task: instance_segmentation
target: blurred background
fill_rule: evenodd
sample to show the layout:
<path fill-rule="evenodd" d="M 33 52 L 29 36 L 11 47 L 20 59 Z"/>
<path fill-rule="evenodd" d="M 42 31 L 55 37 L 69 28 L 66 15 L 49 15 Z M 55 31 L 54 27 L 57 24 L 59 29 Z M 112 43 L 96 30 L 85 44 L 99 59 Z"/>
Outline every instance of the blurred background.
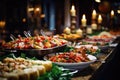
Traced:
<path fill-rule="evenodd" d="M 9 36 L 10 34 L 19 35 L 17 34 L 23 35 L 23 31 L 30 31 L 32 35 L 39 34 L 39 33 L 41 29 L 54 32 L 54 34 L 58 34 L 62 33 L 63 29 L 66 27 L 72 26 L 71 25 L 70 20 L 71 22 L 70 14 L 70 10 L 72 5 L 74 5 L 76 10 L 76 28 L 79 28 L 81 24 L 81 19 L 83 14 L 87 15 L 86 16 L 87 21 L 87 25 L 91 25 L 91 19 L 92 11 L 95 10 L 96 10 L 97 14 L 101 14 L 103 19 L 102 24 L 102 26 L 112 29 L 116 29 L 120 28 L 120 1 L 118 0 L 0 0 L 0 39 L 2 39 L 9 40 Z M 109 20 L 111 19 L 109 15 L 112 9 L 114 12 L 114 18 L 112 24 L 113 26 L 114 24 L 114 28 L 111 28 L 111 25 Z"/>

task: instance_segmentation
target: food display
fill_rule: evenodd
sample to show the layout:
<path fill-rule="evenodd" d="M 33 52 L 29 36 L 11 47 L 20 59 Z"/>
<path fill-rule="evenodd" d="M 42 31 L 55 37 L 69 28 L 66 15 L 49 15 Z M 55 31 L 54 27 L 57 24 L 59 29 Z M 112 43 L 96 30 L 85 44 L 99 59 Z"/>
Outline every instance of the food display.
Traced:
<path fill-rule="evenodd" d="M 66 52 L 62 52 L 49 54 L 45 55 L 44 58 L 46 60 L 52 61 L 54 63 L 60 66 L 62 66 L 66 68 L 78 69 L 82 69 L 87 67 L 97 59 L 96 57 L 90 54 L 87 54 L 87 50 L 85 49 L 81 49 L 80 51 L 80 48 L 74 48 L 73 50 Z"/>
<path fill-rule="evenodd" d="M 99 34 L 97 35 L 90 36 L 90 38 L 102 39 L 107 40 L 111 40 L 115 38 L 115 36 L 114 36 L 108 32 L 104 31 Z"/>
<path fill-rule="evenodd" d="M 95 46 L 104 46 L 109 45 L 110 40 L 99 39 L 95 39 L 87 38 L 85 39 L 80 43 L 85 45 L 86 44 L 91 44 Z"/>
<path fill-rule="evenodd" d="M 45 56 L 44 57 L 45 60 L 49 60 L 53 62 L 53 63 L 59 65 L 57 66 L 61 66 L 65 68 L 72 69 L 79 69 L 79 70 L 83 69 L 87 67 L 91 64 L 95 62 L 97 59 L 95 56 L 89 54 L 85 54 L 85 55 L 77 53 L 71 52 L 69 53 L 63 53 L 49 54 Z"/>
<path fill-rule="evenodd" d="M 98 46 L 105 46 L 110 44 L 108 43 L 111 43 L 115 38 L 116 37 L 112 35 L 108 32 L 102 32 L 98 35 L 88 36 L 88 37 L 82 40 L 81 44 L 92 44 Z"/>
<path fill-rule="evenodd" d="M 61 46 L 66 44 L 68 42 L 66 40 L 55 37 L 49 36 L 41 36 L 37 35 L 39 36 L 29 37 L 23 37 L 19 36 L 17 39 L 7 42 L 6 42 L 2 44 L 2 48 L 7 49 L 38 49 L 42 50 L 43 49 L 47 49 L 56 47 Z"/>
<path fill-rule="evenodd" d="M 1 11 L 0 16 L 0 80 L 119 80 L 119 72 L 118 74 L 120 68 L 119 64 L 120 56 L 120 0 L 1 0 L 0 7 Z"/>
<path fill-rule="evenodd" d="M 63 53 L 60 53 L 56 55 L 49 57 L 48 59 L 53 62 L 57 62 L 68 63 L 72 63 L 85 62 L 89 61 L 89 57 L 88 59 L 87 55 L 80 54 L 72 52 L 67 52 Z"/>
<path fill-rule="evenodd" d="M 110 33 L 111 34 L 115 36 L 118 36 L 119 38 L 120 34 L 120 29 L 116 30 L 111 30 Z"/>
<path fill-rule="evenodd" d="M 19 58 L 11 58 L 7 57 L 1 61 L 0 62 L 0 80 L 37 80 L 37 78 L 41 75 L 45 74 L 46 72 L 51 70 L 52 66 L 52 65 L 51 61 L 34 60 L 26 59 L 18 57 Z"/>
<path fill-rule="evenodd" d="M 74 34 L 70 33 L 72 34 L 68 34 L 62 33 L 64 34 L 56 35 L 56 36 L 62 39 L 68 40 L 71 41 L 79 39 L 83 38 L 82 37 L 82 36 L 78 34 Z"/>
<path fill-rule="evenodd" d="M 75 46 L 74 52 L 78 52 L 81 53 L 85 51 L 86 53 L 84 54 L 87 54 L 96 55 L 100 53 L 101 51 L 98 46 L 88 45 L 79 45 Z"/>

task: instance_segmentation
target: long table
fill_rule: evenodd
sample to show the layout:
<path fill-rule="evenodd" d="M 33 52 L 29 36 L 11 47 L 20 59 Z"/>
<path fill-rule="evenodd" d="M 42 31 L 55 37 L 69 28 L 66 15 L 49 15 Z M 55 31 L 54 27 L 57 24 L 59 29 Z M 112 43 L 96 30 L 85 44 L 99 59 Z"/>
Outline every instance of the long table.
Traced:
<path fill-rule="evenodd" d="M 104 50 L 103 49 L 101 53 L 97 55 L 98 60 L 94 63 L 92 64 L 88 67 L 82 70 L 79 70 L 78 73 L 77 73 L 73 76 L 72 80 L 118 80 L 119 77 L 117 73 L 120 68 L 119 66 L 120 62 L 119 63 L 120 59 L 120 53 L 119 55 L 120 51 L 119 52 L 120 48 L 120 43 L 119 45 L 120 41 L 120 37 L 119 37 L 112 43 L 115 43 L 116 44 L 117 42 L 117 46 L 115 47 L 109 47 Z"/>

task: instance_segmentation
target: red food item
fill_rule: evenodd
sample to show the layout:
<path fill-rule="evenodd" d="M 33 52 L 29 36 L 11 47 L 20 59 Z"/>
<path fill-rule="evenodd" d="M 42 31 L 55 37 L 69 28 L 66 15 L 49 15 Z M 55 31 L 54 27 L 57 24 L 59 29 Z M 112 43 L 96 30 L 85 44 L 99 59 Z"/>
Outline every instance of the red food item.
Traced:
<path fill-rule="evenodd" d="M 2 48 L 5 49 L 32 49 L 30 48 L 35 49 L 45 49 L 43 48 L 47 49 L 45 48 L 51 48 L 63 45 L 64 44 L 68 42 L 62 39 L 57 39 L 51 36 L 40 36 L 38 35 L 34 37 L 29 37 L 25 38 L 27 37 L 21 37 L 19 34 L 18 38 L 12 41 L 8 42 L 2 43 Z"/>
<path fill-rule="evenodd" d="M 49 59 L 50 61 L 55 62 L 70 63 L 73 63 L 86 62 L 90 60 L 87 58 L 86 57 L 88 56 L 84 56 L 87 54 L 82 55 L 84 54 L 82 54 L 71 52 L 64 52 L 66 53 L 61 53 L 54 56 L 51 56 Z"/>

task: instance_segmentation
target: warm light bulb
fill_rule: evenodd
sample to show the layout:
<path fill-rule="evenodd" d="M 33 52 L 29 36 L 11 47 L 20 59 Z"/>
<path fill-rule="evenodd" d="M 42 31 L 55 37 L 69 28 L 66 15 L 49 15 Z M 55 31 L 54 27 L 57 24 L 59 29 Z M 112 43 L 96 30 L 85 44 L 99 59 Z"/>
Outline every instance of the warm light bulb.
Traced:
<path fill-rule="evenodd" d="M 40 8 L 38 8 L 34 9 L 38 12 L 40 11 Z"/>
<path fill-rule="evenodd" d="M 120 14 L 120 10 L 117 10 L 117 13 Z"/>

